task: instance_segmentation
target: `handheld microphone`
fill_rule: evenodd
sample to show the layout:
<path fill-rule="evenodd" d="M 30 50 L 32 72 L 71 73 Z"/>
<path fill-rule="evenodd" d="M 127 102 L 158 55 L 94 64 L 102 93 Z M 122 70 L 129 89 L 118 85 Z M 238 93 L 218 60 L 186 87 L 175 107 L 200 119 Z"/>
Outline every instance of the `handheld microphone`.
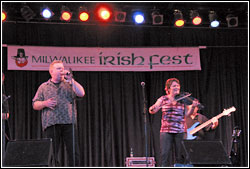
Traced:
<path fill-rule="evenodd" d="M 69 68 L 69 71 L 65 73 L 65 75 L 70 76 L 71 76 L 72 79 L 73 77 L 72 70 L 73 69 Z M 64 78 L 67 82 L 69 80 L 64 76 Z"/>
<path fill-rule="evenodd" d="M 72 70 L 73 69 L 69 68 L 69 72 L 65 73 L 65 75 L 72 75 Z"/>
<path fill-rule="evenodd" d="M 141 86 L 144 87 L 145 86 L 145 82 L 141 82 Z"/>
<path fill-rule="evenodd" d="M 70 67 L 69 70 L 66 74 L 65 72 L 65 75 L 68 75 L 66 76 L 71 75 L 73 76 L 72 69 Z"/>
<path fill-rule="evenodd" d="M 70 67 L 69 70 L 71 72 L 69 72 L 72 77 L 73 77 L 72 69 Z"/>

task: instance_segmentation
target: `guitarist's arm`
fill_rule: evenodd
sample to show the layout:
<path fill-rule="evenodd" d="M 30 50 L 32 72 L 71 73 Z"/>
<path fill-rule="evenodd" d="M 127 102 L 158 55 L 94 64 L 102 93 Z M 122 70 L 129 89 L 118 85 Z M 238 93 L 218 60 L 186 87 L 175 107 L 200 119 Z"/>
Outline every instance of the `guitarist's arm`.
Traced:
<path fill-rule="evenodd" d="M 217 129 L 217 127 L 219 123 L 217 118 L 215 117 L 211 119 L 212 124 L 211 122 L 208 126 L 205 127 L 205 131 L 214 130 L 216 127 Z M 202 115 L 202 119 L 203 117 L 202 121 L 204 122 L 208 121 L 208 118 L 206 116 Z"/>
<path fill-rule="evenodd" d="M 197 140 L 204 140 L 211 139 L 210 136 L 211 138 L 211 134 L 206 133 L 212 131 L 218 126 L 218 122 L 215 128 L 212 127 L 214 123 L 212 121 L 210 124 L 205 127 L 194 134 L 193 135 L 193 136 L 197 136 Z M 200 124 L 202 124 L 209 120 L 206 116 L 199 113 L 197 113 L 198 117 L 198 120 Z"/>

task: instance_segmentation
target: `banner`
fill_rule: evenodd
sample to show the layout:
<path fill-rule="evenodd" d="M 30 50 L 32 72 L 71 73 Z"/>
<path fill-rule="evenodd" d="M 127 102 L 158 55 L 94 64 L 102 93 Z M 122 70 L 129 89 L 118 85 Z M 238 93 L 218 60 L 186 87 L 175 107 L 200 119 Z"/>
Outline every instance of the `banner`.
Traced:
<path fill-rule="evenodd" d="M 23 70 L 44 71 L 48 71 L 50 63 L 51 63 L 55 60 L 60 60 L 64 63 L 65 69 L 70 68 L 74 71 L 174 71 L 197 70 L 201 70 L 200 61 L 199 47 L 154 47 L 134 48 L 96 47 L 55 47 L 33 46 L 7 46 L 8 50 L 8 70 Z"/>

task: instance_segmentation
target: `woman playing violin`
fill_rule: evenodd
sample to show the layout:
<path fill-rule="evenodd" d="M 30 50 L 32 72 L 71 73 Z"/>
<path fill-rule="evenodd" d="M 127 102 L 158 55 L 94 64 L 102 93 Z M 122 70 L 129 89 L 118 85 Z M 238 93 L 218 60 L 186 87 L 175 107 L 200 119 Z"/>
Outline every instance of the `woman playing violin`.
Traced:
<path fill-rule="evenodd" d="M 156 102 L 156 103 L 149 108 L 149 114 L 153 114 L 157 113 L 162 108 L 162 116 L 160 134 L 160 141 L 161 155 L 162 167 L 169 166 L 168 162 L 168 158 L 173 144 L 175 145 L 175 155 L 176 163 L 181 163 L 181 142 L 184 137 L 184 133 L 186 132 L 185 121 L 185 116 L 190 116 L 193 112 L 195 107 L 197 107 L 199 103 L 197 99 L 193 100 L 191 105 L 186 105 L 185 103 L 176 101 L 175 97 L 180 94 L 180 83 L 178 79 L 174 78 L 171 78 L 166 81 L 165 86 L 166 95 L 160 97 Z"/>

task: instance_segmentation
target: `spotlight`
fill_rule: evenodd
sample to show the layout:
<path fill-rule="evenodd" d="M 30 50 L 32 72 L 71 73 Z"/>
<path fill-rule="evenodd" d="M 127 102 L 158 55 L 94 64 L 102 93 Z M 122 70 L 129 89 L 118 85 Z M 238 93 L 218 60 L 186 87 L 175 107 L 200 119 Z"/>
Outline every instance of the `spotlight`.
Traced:
<path fill-rule="evenodd" d="M 210 11 L 209 14 L 210 26 L 213 27 L 217 27 L 221 24 L 220 23 L 217 19 L 217 15 L 215 11 Z"/>
<path fill-rule="evenodd" d="M 48 7 L 44 7 L 46 8 L 42 8 L 41 16 L 45 18 L 47 20 L 51 18 L 54 14 Z"/>
<path fill-rule="evenodd" d="M 159 12 L 157 11 L 156 11 L 152 12 L 151 16 L 152 14 L 153 25 L 162 25 L 163 23 L 163 15 L 159 14 Z"/>
<path fill-rule="evenodd" d="M 61 15 L 60 20 L 69 21 L 71 20 L 72 14 L 72 13 L 68 7 L 64 6 L 62 6 L 61 13 Z"/>
<path fill-rule="evenodd" d="M 104 21 L 106 22 L 110 20 L 112 15 L 112 12 L 110 8 L 106 5 L 102 5 L 98 7 L 97 10 L 97 17 L 100 21 Z"/>
<path fill-rule="evenodd" d="M 4 11 L 2 11 L 2 22 L 6 21 L 7 15 L 8 14 Z"/>
<path fill-rule="evenodd" d="M 183 19 L 183 16 L 181 11 L 179 10 L 175 10 L 174 13 L 174 17 L 175 25 L 176 27 L 180 27 L 184 26 L 185 22 Z"/>
<path fill-rule="evenodd" d="M 116 11 L 114 12 L 115 22 L 125 22 L 126 18 L 126 12 L 118 11 Z"/>
<path fill-rule="evenodd" d="M 227 15 L 226 18 L 228 27 L 237 27 L 238 25 L 238 17 L 236 17 L 231 14 Z"/>
<path fill-rule="evenodd" d="M 202 21 L 202 19 L 199 15 L 199 13 L 195 10 L 191 10 L 190 13 L 190 18 L 192 21 L 193 25 L 200 25 Z"/>
<path fill-rule="evenodd" d="M 20 11 L 21 11 L 21 14 L 23 18 L 27 21 L 28 21 L 34 18 L 36 14 L 34 12 L 29 6 L 26 5 L 22 7 Z"/>
<path fill-rule="evenodd" d="M 80 6 L 79 9 L 79 14 L 78 15 L 80 20 L 84 22 L 88 21 L 89 19 L 89 14 L 86 7 L 82 6 Z"/>
<path fill-rule="evenodd" d="M 144 21 L 144 13 L 140 11 L 134 11 L 133 14 L 133 19 L 136 24 L 140 24 L 144 23 L 145 19 Z"/>

